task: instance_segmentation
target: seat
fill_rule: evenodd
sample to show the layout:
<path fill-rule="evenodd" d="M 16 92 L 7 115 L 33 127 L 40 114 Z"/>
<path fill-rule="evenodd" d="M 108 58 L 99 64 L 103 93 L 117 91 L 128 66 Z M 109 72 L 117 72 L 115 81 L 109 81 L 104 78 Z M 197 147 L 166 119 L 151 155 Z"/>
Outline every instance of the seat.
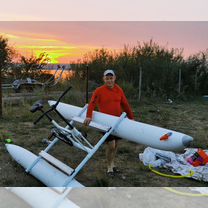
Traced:
<path fill-rule="evenodd" d="M 33 114 L 35 112 L 42 109 L 43 107 L 43 101 L 41 100 L 37 101 L 36 101 L 32 106 L 30 110 Z"/>

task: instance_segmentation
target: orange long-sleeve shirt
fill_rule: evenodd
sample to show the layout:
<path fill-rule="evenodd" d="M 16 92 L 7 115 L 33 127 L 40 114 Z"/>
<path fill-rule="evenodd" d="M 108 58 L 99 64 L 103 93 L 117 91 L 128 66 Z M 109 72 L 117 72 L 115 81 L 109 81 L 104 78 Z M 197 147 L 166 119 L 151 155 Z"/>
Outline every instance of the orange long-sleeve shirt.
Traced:
<path fill-rule="evenodd" d="M 119 116 L 123 113 L 121 112 L 126 112 L 129 119 L 133 119 L 134 118 L 133 113 L 130 107 L 122 89 L 121 89 L 116 83 L 112 89 L 104 85 L 96 89 L 92 96 L 91 100 L 89 104 L 87 113 L 87 117 L 92 118 L 92 113 L 96 106 L 98 106 L 100 112 L 116 116 Z"/>

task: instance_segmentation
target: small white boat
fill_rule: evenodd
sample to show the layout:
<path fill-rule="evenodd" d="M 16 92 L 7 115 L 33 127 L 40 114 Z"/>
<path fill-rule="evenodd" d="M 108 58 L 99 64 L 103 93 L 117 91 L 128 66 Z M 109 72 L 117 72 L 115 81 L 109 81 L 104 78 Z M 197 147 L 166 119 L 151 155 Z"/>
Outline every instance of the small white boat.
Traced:
<path fill-rule="evenodd" d="M 39 180 L 44 184 L 49 187 L 63 187 L 64 182 L 66 181 L 69 176 L 65 174 L 61 171 L 47 162 L 43 159 L 40 159 L 38 163 L 30 170 L 30 174 L 37 178 Z M 25 168 L 26 169 L 32 165 L 33 163 L 38 157 L 38 156 L 27 150 L 19 146 L 11 144 L 6 144 L 6 147 L 8 151 L 15 161 Z M 77 181 L 78 180 L 73 179 L 68 185 L 68 187 L 82 187 L 84 186 Z"/>
<path fill-rule="evenodd" d="M 192 137 L 182 133 L 167 129 L 147 124 L 125 118 L 112 133 L 114 135 L 130 141 L 134 142 L 148 146 L 158 149 L 170 151 L 177 151 L 182 150 L 188 146 L 189 146 L 193 139 Z M 56 108 L 56 110 L 62 114 L 65 118 L 69 120 L 73 120 L 78 122 L 83 123 L 86 116 L 86 110 L 79 118 L 78 115 L 82 108 L 75 106 L 63 103 L 60 102 Z M 115 124 L 118 119 L 118 117 L 98 112 L 94 111 L 93 114 L 93 118 L 92 122 L 98 125 L 91 125 L 94 126 L 100 126 L 111 127 Z M 54 105 L 57 101 L 49 101 L 50 106 Z M 100 130 L 105 131 L 103 128 L 101 127 Z M 163 137 L 166 137 L 163 141 Z"/>
<path fill-rule="evenodd" d="M 78 206 L 67 198 L 67 196 L 71 188 L 67 189 L 65 193 L 62 194 L 58 193 L 52 189 L 51 188 L 43 187 L 10 187 L 6 189 L 8 190 L 16 195 L 32 207 L 35 208 L 79 208 L 79 206 Z"/>

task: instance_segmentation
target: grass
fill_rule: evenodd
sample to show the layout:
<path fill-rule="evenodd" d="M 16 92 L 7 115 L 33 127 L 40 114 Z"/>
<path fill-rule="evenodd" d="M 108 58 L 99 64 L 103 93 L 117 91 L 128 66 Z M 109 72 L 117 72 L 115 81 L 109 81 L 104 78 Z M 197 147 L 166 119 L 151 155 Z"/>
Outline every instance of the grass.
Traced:
<path fill-rule="evenodd" d="M 13 161 L 4 146 L 4 139 L 11 136 L 14 143 L 27 149 L 36 154 L 47 146 L 41 140 L 47 137 L 50 132 L 51 125 L 45 118 L 35 127 L 32 122 L 41 114 L 37 113 L 33 114 L 29 112 L 30 107 L 33 101 L 28 101 L 21 105 L 10 105 L 5 107 L 4 112 L 4 118 L 0 120 L 0 161 L 1 165 L 0 172 L 0 186 L 42 186 L 42 184 L 30 175 L 25 174 L 23 168 Z M 125 186 L 123 187 L 133 186 L 207 186 L 207 183 L 197 181 L 190 179 L 172 179 L 159 176 L 153 173 L 138 160 L 139 153 L 144 152 L 145 146 L 121 140 L 116 159 L 116 163 L 123 173 L 122 177 L 110 178 L 106 176 L 105 146 L 101 147 L 92 159 L 86 165 L 82 171 L 77 175 L 77 180 L 87 186 Z M 160 100 L 147 100 L 140 102 L 132 102 L 131 104 L 133 107 L 136 120 L 185 133 L 194 137 L 194 141 L 191 147 L 199 147 L 207 149 L 208 137 L 208 127 L 207 123 L 208 114 L 207 107 L 208 103 L 198 100 L 193 100 L 190 102 L 181 102 L 179 101 L 168 104 Z M 78 164 L 85 155 L 81 152 L 76 150 L 60 142 L 50 153 L 59 159 L 74 166 Z M 66 97 L 64 101 L 76 105 L 84 105 L 84 95 L 75 90 Z M 85 128 L 81 128 L 86 131 L 92 142 L 96 143 L 101 136 L 96 132 Z M 58 96 L 39 95 L 41 99 L 43 96 L 45 100 L 49 99 L 57 99 Z"/>

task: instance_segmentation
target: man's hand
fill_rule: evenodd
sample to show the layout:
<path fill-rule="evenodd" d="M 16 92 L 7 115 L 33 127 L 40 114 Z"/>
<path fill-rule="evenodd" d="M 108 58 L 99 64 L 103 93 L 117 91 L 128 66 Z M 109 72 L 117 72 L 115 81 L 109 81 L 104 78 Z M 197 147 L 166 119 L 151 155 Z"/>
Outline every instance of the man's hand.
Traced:
<path fill-rule="evenodd" d="M 89 117 L 86 117 L 85 121 L 84 119 L 84 125 L 88 126 L 89 124 L 92 120 L 93 119 Z"/>

